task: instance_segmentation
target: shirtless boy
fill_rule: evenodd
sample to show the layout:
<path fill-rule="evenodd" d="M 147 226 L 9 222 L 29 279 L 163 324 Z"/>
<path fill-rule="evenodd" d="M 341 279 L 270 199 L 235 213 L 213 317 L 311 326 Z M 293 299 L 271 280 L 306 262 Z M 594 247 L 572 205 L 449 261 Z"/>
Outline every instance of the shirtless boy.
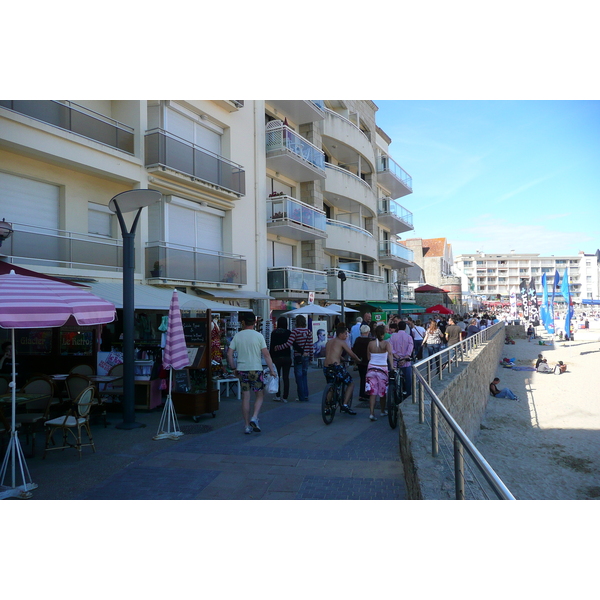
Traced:
<path fill-rule="evenodd" d="M 352 359 L 359 363 L 360 359 L 351 349 L 347 341 L 348 335 L 348 331 L 345 325 L 341 324 L 336 327 L 336 336 L 327 342 L 325 350 L 325 358 L 323 371 L 328 384 L 343 381 L 346 385 L 344 404 L 341 410 L 354 416 L 356 412 L 349 408 L 348 404 L 353 395 L 354 384 L 351 376 L 346 370 L 342 362 L 341 358 L 344 351 L 349 354 Z"/>

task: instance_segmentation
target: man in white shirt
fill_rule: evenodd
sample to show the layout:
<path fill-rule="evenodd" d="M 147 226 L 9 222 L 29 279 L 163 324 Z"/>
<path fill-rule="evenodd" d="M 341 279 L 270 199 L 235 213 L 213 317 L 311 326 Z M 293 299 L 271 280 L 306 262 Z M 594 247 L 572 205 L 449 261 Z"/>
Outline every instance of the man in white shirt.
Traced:
<path fill-rule="evenodd" d="M 360 328 L 362 324 L 363 320 L 360 316 L 356 318 L 356 322 L 352 327 L 350 331 L 350 346 L 351 348 L 354 344 L 355 340 L 359 337 L 360 337 Z"/>
<path fill-rule="evenodd" d="M 262 357 L 264 357 L 273 377 L 278 377 L 277 372 L 271 358 L 263 335 L 254 329 L 256 321 L 255 313 L 242 313 L 240 318 L 244 328 L 235 335 L 231 342 L 227 352 L 227 358 L 230 369 L 236 369 L 236 375 L 240 380 L 242 395 L 242 414 L 245 424 L 245 434 L 261 431 L 258 415 L 262 406 L 264 394 L 264 387 Z M 251 388 L 255 393 L 255 399 L 253 416 L 249 420 L 250 410 L 250 394 Z M 237 366 L 234 362 L 233 352 L 237 350 Z"/>

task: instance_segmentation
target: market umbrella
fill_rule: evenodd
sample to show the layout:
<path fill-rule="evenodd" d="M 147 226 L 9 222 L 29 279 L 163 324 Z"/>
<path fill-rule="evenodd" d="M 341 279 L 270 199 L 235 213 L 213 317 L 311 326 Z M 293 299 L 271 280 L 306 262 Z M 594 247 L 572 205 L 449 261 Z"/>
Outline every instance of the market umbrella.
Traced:
<path fill-rule="evenodd" d="M 453 311 L 440 304 L 433 306 L 426 309 L 425 312 L 428 313 L 451 314 L 452 314 Z"/>
<path fill-rule="evenodd" d="M 83 288 L 54 280 L 17 274 L 12 270 L 7 274 L 0 275 L 0 327 L 11 330 L 12 358 L 12 380 L 10 384 L 12 409 L 10 442 L 0 472 L 0 498 L 15 496 L 26 498 L 31 496 L 30 491 L 38 486 L 32 482 L 19 441 L 15 425 L 16 401 L 16 380 L 15 329 L 47 328 L 64 326 L 68 321 L 84 326 L 98 325 L 112 322 L 116 317 L 115 305 L 98 297 Z M 11 487 L 4 486 L 9 462 L 11 466 Z M 23 485 L 16 487 L 16 466 L 18 462 Z"/>
<path fill-rule="evenodd" d="M 293 316 L 301 314 L 335 315 L 339 315 L 339 312 L 315 304 L 310 303 L 301 307 L 282 313 L 282 316 Z"/>
<path fill-rule="evenodd" d="M 341 313 L 341 305 L 333 304 L 331 304 L 326 307 L 327 308 L 331 310 L 334 310 L 339 313 Z M 344 306 L 344 311 L 347 312 L 359 312 L 361 311 Z"/>
<path fill-rule="evenodd" d="M 174 289 L 169 310 L 165 349 L 163 355 L 163 368 L 169 369 L 169 383 L 168 394 L 159 425 L 157 433 L 153 438 L 154 440 L 165 439 L 177 439 L 184 434 L 180 431 L 177 418 L 171 398 L 173 370 L 178 370 L 187 367 L 189 362 L 177 290 Z"/>

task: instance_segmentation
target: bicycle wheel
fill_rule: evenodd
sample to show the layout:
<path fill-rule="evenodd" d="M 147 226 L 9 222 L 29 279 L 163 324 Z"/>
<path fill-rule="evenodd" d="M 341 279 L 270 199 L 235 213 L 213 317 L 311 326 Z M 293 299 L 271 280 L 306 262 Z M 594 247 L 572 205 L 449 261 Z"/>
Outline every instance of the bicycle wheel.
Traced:
<path fill-rule="evenodd" d="M 398 412 L 397 391 L 397 379 L 390 382 L 388 386 L 387 403 L 388 421 L 391 428 L 394 429 L 396 428 L 398 421 Z"/>
<path fill-rule="evenodd" d="M 334 419 L 336 408 L 336 385 L 329 383 L 323 391 L 321 411 L 322 417 L 325 424 L 330 424 Z"/>

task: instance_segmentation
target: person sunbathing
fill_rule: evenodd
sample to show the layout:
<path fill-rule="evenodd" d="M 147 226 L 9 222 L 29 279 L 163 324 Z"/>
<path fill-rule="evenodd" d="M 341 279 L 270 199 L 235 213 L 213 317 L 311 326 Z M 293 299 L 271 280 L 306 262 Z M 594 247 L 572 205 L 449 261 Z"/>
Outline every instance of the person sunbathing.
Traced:
<path fill-rule="evenodd" d="M 501 380 L 498 378 L 494 378 L 493 382 L 489 384 L 490 394 L 493 396 L 499 398 L 507 398 L 512 400 L 519 401 L 518 397 L 508 388 L 504 388 L 501 390 L 498 389 L 497 385 Z"/>

